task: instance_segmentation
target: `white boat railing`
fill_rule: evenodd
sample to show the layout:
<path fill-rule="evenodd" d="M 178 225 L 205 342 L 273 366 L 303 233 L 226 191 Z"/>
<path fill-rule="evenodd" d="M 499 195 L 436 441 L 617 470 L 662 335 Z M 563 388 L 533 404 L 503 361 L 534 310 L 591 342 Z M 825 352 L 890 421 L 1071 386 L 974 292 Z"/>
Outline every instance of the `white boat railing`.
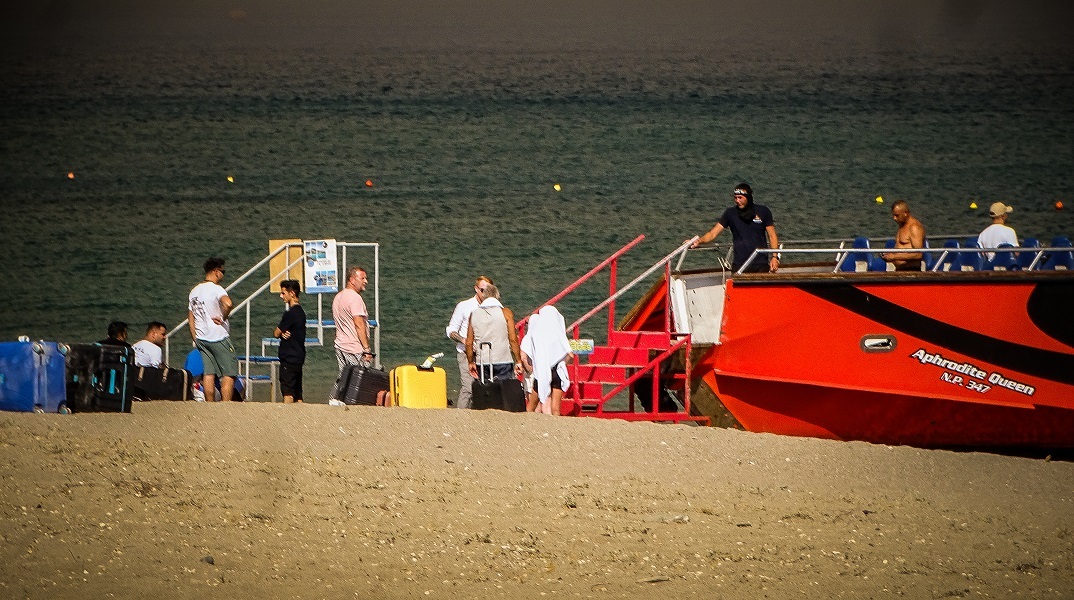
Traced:
<path fill-rule="evenodd" d="M 890 270 L 885 261 L 880 269 L 873 259 L 883 254 L 921 254 L 922 271 L 943 272 L 949 269 L 956 271 L 981 271 L 1004 270 L 1018 271 L 1069 270 L 1074 262 L 1074 256 L 1070 245 L 1032 246 L 1004 246 L 989 248 L 952 246 L 916 248 L 860 247 L 852 247 L 853 240 L 788 241 L 777 249 L 760 248 L 754 251 L 736 273 L 747 273 L 750 265 L 756 260 L 773 255 L 818 255 L 835 258 L 833 273 L 858 271 L 881 272 Z M 839 242 L 839 247 L 788 247 L 817 242 L 824 243 Z M 844 269 L 844 264 L 852 259 L 856 262 L 866 262 L 865 269 Z M 935 240 L 972 238 L 972 236 L 952 236 L 929 238 Z M 961 260 L 962 255 L 971 257 L 970 261 Z M 893 238 L 881 238 L 880 242 L 888 242 Z M 867 261 L 858 260 L 861 256 L 870 257 Z"/>

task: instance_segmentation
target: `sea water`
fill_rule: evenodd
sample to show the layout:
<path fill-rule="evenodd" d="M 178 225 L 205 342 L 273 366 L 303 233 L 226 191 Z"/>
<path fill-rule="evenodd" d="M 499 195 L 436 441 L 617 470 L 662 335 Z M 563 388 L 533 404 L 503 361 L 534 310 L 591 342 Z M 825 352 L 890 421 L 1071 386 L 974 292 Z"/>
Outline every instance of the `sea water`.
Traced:
<path fill-rule="evenodd" d="M 488 274 L 501 287 L 504 303 L 523 316 L 640 233 L 648 238 L 619 263 L 619 283 L 629 280 L 691 236 L 706 231 L 731 200 L 730 189 L 741 180 L 753 184 L 756 201 L 772 208 L 781 239 L 891 235 L 890 202 L 904 197 L 931 233 L 975 233 L 987 225 L 987 205 L 1000 200 L 1016 207 L 1010 222 L 1023 238 L 1074 234 L 1074 210 L 1056 211 L 1055 201 L 1074 202 L 1074 57 L 1044 50 L 959 51 L 812 48 L 803 53 L 727 50 L 690 45 L 624 49 L 611 47 L 290 47 L 177 43 L 53 51 L 17 57 L 3 65 L 0 193 L 7 290 L 0 340 L 20 336 L 72 342 L 100 340 L 112 319 L 130 322 L 133 341 L 151 319 L 175 326 L 186 317 L 186 294 L 202 277 L 201 264 L 209 255 L 227 258 L 227 283 L 265 256 L 274 237 L 380 243 L 381 362 L 386 366 L 415 363 L 442 350 L 453 396 L 458 378 L 444 329 L 455 302 L 471 295 L 474 276 Z M 306 373 L 306 398 L 322 402 L 336 373 L 329 331 L 325 348 L 311 348 Z M 250 337 L 256 353 L 278 320 L 283 304 L 270 293 L 253 304 Z M 606 276 L 559 305 L 569 323 L 606 296 Z M 183 328 L 172 338 L 173 365 L 190 346 Z M 238 301 L 268 278 L 266 273 L 232 292 Z M 245 317 L 231 322 L 237 344 L 245 345 Z M 354 252 L 349 260 L 371 266 L 372 253 Z M 304 297 L 306 312 L 315 315 L 318 297 Z M 586 326 L 598 338 L 604 321 Z M 689 257 L 695 267 L 712 258 Z"/>

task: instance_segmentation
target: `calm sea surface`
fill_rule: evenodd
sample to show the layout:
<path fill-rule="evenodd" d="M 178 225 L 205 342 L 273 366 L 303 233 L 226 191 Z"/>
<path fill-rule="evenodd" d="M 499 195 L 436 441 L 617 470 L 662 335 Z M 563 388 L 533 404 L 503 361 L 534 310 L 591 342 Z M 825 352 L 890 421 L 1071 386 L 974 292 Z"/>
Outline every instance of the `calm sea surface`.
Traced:
<path fill-rule="evenodd" d="M 998 199 L 1016 206 L 1011 223 L 1023 237 L 1074 234 L 1074 207 L 1058 213 L 1055 201 L 1074 202 L 1074 57 L 1042 51 L 893 53 L 875 50 L 737 54 L 696 47 L 625 51 L 584 46 L 541 50 L 452 48 L 286 49 L 173 44 L 44 53 L 6 61 L 0 73 L 0 196 L 10 298 L 4 304 L 0 340 L 30 337 L 75 342 L 102 339 L 108 321 L 125 319 L 137 339 L 149 319 L 175 325 L 185 318 L 187 291 L 201 279 L 200 264 L 211 254 L 226 257 L 229 281 L 265 256 L 269 238 L 299 238 L 381 243 L 382 360 L 389 367 L 453 348 L 442 332 L 454 304 L 470 293 L 473 276 L 486 273 L 501 285 L 505 303 L 523 315 L 640 233 L 648 239 L 622 262 L 619 278 L 628 280 L 692 235 L 704 231 L 730 202 L 730 188 L 741 179 L 753 183 L 756 200 L 772 208 L 781 239 L 891 235 L 890 200 L 904 197 L 932 233 L 976 232 L 986 225 L 985 207 Z M 336 369 L 330 345 L 310 351 L 307 398 L 324 398 Z M 274 296 L 265 296 L 253 309 L 253 339 L 270 334 L 282 308 Z M 570 322 L 602 298 L 597 284 L 560 306 Z M 244 321 L 234 318 L 233 335 L 242 344 Z M 453 361 L 448 360 L 449 388 L 458 385 Z M 250 283 L 232 293 L 239 300 L 257 286 Z M 317 297 L 305 298 L 307 313 L 316 312 Z M 188 336 L 181 330 L 176 347 L 188 348 Z M 371 265 L 372 255 L 358 253 L 357 262 Z"/>

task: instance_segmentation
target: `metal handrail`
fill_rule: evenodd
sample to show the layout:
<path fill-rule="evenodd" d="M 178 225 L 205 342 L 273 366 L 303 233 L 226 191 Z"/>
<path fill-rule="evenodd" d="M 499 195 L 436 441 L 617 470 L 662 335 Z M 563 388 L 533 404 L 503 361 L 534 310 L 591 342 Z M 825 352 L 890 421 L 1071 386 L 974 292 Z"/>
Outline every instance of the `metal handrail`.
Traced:
<path fill-rule="evenodd" d="M 690 250 L 705 251 L 711 250 L 716 251 L 726 248 L 724 254 L 718 258 L 722 270 L 730 270 L 730 258 L 732 250 L 732 246 L 726 246 L 716 243 L 702 244 Z M 680 256 L 679 260 L 676 264 L 674 270 L 681 273 L 683 263 L 688 253 L 684 251 Z"/>
<path fill-rule="evenodd" d="M 689 249 L 689 246 L 698 239 L 698 235 L 686 241 L 672 252 L 656 263 L 640 275 L 599 304 L 573 323 L 567 327 L 568 332 L 574 330 L 577 334 L 577 329 L 580 325 L 612 303 L 658 269 L 663 267 L 671 261 L 676 255 Z"/>
<path fill-rule="evenodd" d="M 922 254 L 926 253 L 939 255 L 931 271 L 937 271 L 937 265 L 941 265 L 949 254 L 981 254 L 1001 252 L 1008 253 L 1032 252 L 1036 254 L 1034 262 L 1024 270 L 1034 270 L 1046 254 L 1053 252 L 1071 252 L 1071 247 L 1018 247 L 1004 246 L 995 248 L 973 248 L 965 247 L 951 248 L 947 247 L 933 248 L 787 248 L 774 249 L 760 248 L 753 252 L 737 273 L 745 273 L 744 269 L 756 258 L 760 256 L 775 254 L 834 254 L 838 257 L 835 268 L 837 272 L 850 253 L 881 254 L 889 253 L 896 254 Z"/>
<path fill-rule="evenodd" d="M 233 306 L 232 313 L 242 308 L 246 308 L 245 335 L 245 350 L 244 354 L 245 360 L 241 360 L 245 365 L 245 371 L 243 375 L 249 380 L 250 372 L 250 343 L 251 323 L 250 306 L 253 299 L 258 296 L 268 288 L 276 281 L 289 273 L 290 269 L 300 263 L 305 259 L 304 255 L 300 255 L 296 260 L 289 264 L 276 275 L 271 278 L 264 284 L 237 305 Z"/>
<path fill-rule="evenodd" d="M 618 386 L 609 394 L 602 394 L 599 413 L 603 414 L 603 404 L 611 397 L 630 386 L 646 374 L 652 372 L 654 389 L 652 410 L 644 414 L 654 418 L 669 417 L 659 411 L 659 395 L 656 390 L 658 377 L 657 372 L 661 364 L 671 356 L 686 347 L 686 376 L 688 380 L 691 375 L 690 349 L 693 337 L 687 333 L 678 334 L 672 331 L 670 292 L 671 262 L 677 255 L 684 254 L 699 237 L 694 236 L 651 266 L 621 289 L 615 290 L 615 270 L 618 257 L 638 243 L 645 236 L 639 236 L 630 244 L 611 256 L 584 276 L 587 279 L 606 266 L 611 265 L 612 272 L 610 278 L 610 296 L 567 327 L 567 332 L 572 333 L 575 340 L 579 339 L 579 326 L 607 307 L 609 311 L 608 333 L 609 339 L 615 326 L 613 313 L 616 300 L 659 269 L 663 268 L 666 282 L 665 297 L 664 332 L 671 336 L 682 336 L 679 340 L 627 378 L 626 382 Z M 685 413 L 689 415 L 691 410 L 690 387 L 687 383 L 683 400 Z M 579 385 L 573 385 L 573 400 L 581 405 L 581 393 Z M 578 286 L 573 284 L 547 303 L 551 303 Z M 580 366 L 579 356 L 575 354 L 572 361 L 576 373 Z"/>
<path fill-rule="evenodd" d="M 293 243 L 289 243 L 281 245 L 235 280 L 229 285 L 225 287 L 225 291 L 229 291 L 250 276 L 253 272 L 262 267 L 272 259 L 286 249 L 292 246 L 301 245 Z M 167 364 L 170 360 L 170 340 L 173 334 L 179 331 L 183 326 L 188 325 L 189 317 L 182 321 L 168 332 L 165 337 L 165 363 Z M 231 310 L 234 312 L 235 308 Z"/>
<path fill-rule="evenodd" d="M 645 235 L 641 234 L 580 277 L 561 291 L 535 309 L 531 314 L 537 312 L 542 308 L 549 305 L 553 305 L 560 300 L 565 297 L 621 256 L 645 239 Z M 520 332 L 531 315 L 528 315 L 516 323 L 516 327 Z"/>
<path fill-rule="evenodd" d="M 343 274 L 347 269 L 347 248 L 372 248 L 374 252 L 373 278 L 373 316 L 371 320 L 373 338 L 372 343 L 376 359 L 376 367 L 380 367 L 380 348 L 381 326 L 379 311 L 380 307 L 379 263 L 379 242 L 337 242 L 336 246 L 340 248 L 342 257 L 339 270 Z M 245 356 L 250 357 L 251 338 L 251 328 L 250 303 L 290 270 L 304 259 L 304 255 L 298 258 L 232 308 L 232 315 L 241 308 L 246 308 L 245 349 Z M 283 243 L 224 288 L 228 292 L 247 279 L 256 271 L 266 265 L 269 261 L 289 248 L 304 248 L 301 242 Z M 188 324 L 189 318 L 182 321 L 165 335 L 165 363 L 170 362 L 170 342 L 173 335 Z M 322 306 L 323 294 L 318 294 L 318 338 L 323 344 L 323 329 Z M 245 376 L 249 377 L 249 361 L 246 361 Z"/>

